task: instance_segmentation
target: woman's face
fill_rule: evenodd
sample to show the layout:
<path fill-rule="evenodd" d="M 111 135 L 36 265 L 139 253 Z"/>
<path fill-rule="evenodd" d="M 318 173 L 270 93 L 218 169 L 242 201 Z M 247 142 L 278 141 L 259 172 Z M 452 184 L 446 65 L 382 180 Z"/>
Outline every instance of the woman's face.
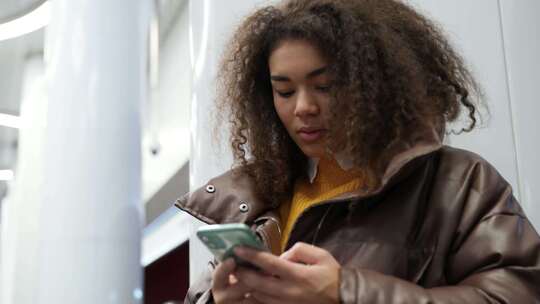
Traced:
<path fill-rule="evenodd" d="M 316 47 L 304 40 L 284 40 L 278 44 L 277 48 L 272 52 L 269 58 L 269 67 L 273 93 L 274 106 L 280 119 L 291 137 L 307 157 L 321 157 L 325 155 L 330 113 L 329 106 L 330 100 L 329 91 L 330 81 L 327 69 L 327 63 Z"/>

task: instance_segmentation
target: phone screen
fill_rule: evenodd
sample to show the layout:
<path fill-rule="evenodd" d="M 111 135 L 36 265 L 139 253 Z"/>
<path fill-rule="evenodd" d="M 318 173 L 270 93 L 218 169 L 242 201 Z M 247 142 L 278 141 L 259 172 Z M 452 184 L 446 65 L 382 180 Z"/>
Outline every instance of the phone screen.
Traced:
<path fill-rule="evenodd" d="M 239 265 L 255 267 L 250 264 L 237 258 L 234 254 L 233 249 L 237 246 L 244 246 L 253 248 L 259 250 L 265 250 L 261 242 L 254 232 L 249 229 L 249 227 L 244 224 L 218 224 L 216 225 L 210 225 L 201 227 L 197 232 L 197 235 L 206 246 L 213 254 L 218 261 L 222 261 L 230 257 L 233 257 Z"/>

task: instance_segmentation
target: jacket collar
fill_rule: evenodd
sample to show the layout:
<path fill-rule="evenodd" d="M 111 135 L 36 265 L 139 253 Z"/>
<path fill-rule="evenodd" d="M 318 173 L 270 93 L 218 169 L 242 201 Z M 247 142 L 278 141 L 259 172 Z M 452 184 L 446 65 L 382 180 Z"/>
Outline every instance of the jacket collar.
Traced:
<path fill-rule="evenodd" d="M 379 186 L 368 193 L 357 192 L 356 195 L 367 195 L 371 196 L 379 193 L 396 183 L 407 175 L 423 157 L 434 152 L 439 150 L 442 146 L 442 135 L 434 129 L 422 128 L 418 128 L 409 142 L 397 142 L 386 151 L 381 157 L 380 168 L 383 173 Z"/>
<path fill-rule="evenodd" d="M 189 213 L 204 222 L 209 224 L 241 222 L 251 222 L 269 208 L 263 202 L 258 199 L 255 193 L 252 179 L 238 169 L 234 169 L 228 171 L 223 174 L 211 179 L 203 186 L 192 192 L 186 194 L 180 198 L 175 202 L 175 206 Z"/>
<path fill-rule="evenodd" d="M 206 223 L 210 224 L 240 222 L 254 222 L 271 211 L 269 206 L 257 198 L 254 191 L 253 180 L 238 169 L 233 169 L 208 181 L 208 183 L 198 189 L 183 196 L 175 202 L 175 206 L 187 212 Z M 385 170 L 378 188 L 368 192 L 364 189 L 340 195 L 334 199 L 357 199 L 378 194 L 405 176 L 416 160 L 441 148 L 441 136 L 433 129 L 424 129 L 416 132 L 410 143 L 400 142 L 393 145 L 381 157 L 381 167 Z M 279 218 L 272 216 L 274 221 L 279 224 Z"/>

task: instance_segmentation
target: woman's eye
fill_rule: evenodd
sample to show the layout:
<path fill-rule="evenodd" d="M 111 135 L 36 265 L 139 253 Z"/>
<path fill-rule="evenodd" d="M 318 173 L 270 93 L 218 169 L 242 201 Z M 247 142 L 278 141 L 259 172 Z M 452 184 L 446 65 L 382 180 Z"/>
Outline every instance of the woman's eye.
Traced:
<path fill-rule="evenodd" d="M 276 91 L 279 96 L 285 98 L 287 98 L 293 95 L 294 93 L 294 91 L 290 91 L 286 92 Z"/>

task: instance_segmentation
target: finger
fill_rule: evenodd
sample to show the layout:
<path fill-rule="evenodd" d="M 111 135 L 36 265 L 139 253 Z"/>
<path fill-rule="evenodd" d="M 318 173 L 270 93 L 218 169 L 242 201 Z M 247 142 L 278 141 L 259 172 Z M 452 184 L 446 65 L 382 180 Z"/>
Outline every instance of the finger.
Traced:
<path fill-rule="evenodd" d="M 241 282 L 238 282 L 234 284 L 229 286 L 224 290 L 221 290 L 221 295 L 220 296 L 222 301 L 227 302 L 237 303 L 242 301 L 246 298 L 246 294 L 250 294 L 250 288 Z"/>
<path fill-rule="evenodd" d="M 315 265 L 325 261 L 331 256 L 329 252 L 319 247 L 300 242 L 298 242 L 290 249 L 282 254 L 280 257 L 282 259 L 297 263 L 301 263 L 311 265 Z"/>
<path fill-rule="evenodd" d="M 231 258 L 229 258 L 217 266 L 213 274 L 213 286 L 218 289 L 222 289 L 228 286 L 229 284 L 229 275 L 233 272 L 236 267 L 234 260 Z"/>
<path fill-rule="evenodd" d="M 264 303 L 255 298 L 251 293 L 249 297 L 245 297 L 241 303 L 244 304 L 260 304 Z"/>
<path fill-rule="evenodd" d="M 256 291 L 270 295 L 280 295 L 286 287 L 282 280 L 271 276 L 264 275 L 254 271 L 241 268 L 236 272 L 237 277 L 248 289 L 252 291 Z"/>
<path fill-rule="evenodd" d="M 267 273 L 277 275 L 281 277 L 294 277 L 295 272 L 300 271 L 300 265 L 291 262 L 280 258 L 270 253 L 262 251 L 259 251 L 244 247 L 237 247 L 233 250 L 237 256 L 247 261 L 260 268 Z"/>

